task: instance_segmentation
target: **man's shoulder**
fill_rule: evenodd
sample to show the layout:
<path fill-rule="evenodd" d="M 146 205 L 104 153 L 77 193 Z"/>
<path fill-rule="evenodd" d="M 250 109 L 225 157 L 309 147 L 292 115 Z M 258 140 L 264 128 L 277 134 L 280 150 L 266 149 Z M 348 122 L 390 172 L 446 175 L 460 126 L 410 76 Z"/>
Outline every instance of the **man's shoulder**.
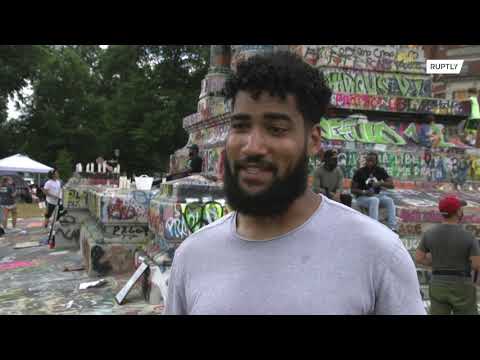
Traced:
<path fill-rule="evenodd" d="M 229 220 L 234 216 L 234 212 L 232 212 L 204 227 L 187 237 L 180 245 L 175 252 L 175 256 L 184 256 L 192 251 L 196 252 L 202 248 L 211 248 L 216 243 L 224 240 L 229 231 L 230 224 Z"/>
<path fill-rule="evenodd" d="M 376 171 L 382 174 L 387 174 L 388 176 L 388 174 L 385 168 L 380 166 L 377 166 L 376 169 Z"/>
<path fill-rule="evenodd" d="M 325 173 L 324 165 L 322 164 L 315 169 L 315 174 L 317 175 L 321 175 Z"/>
<path fill-rule="evenodd" d="M 356 171 L 355 169 L 354 176 L 360 176 L 366 173 L 366 167 L 360 167 L 362 168 L 358 168 Z"/>
<path fill-rule="evenodd" d="M 342 236 L 344 240 L 353 241 L 357 242 L 369 248 L 378 250 L 378 254 L 385 254 L 385 252 L 391 252 L 399 248 L 404 247 L 398 235 L 393 232 L 386 226 L 380 222 L 373 219 L 349 207 L 331 200 L 326 199 L 329 206 L 329 215 L 335 223 L 335 227 L 341 231 L 351 235 Z"/>

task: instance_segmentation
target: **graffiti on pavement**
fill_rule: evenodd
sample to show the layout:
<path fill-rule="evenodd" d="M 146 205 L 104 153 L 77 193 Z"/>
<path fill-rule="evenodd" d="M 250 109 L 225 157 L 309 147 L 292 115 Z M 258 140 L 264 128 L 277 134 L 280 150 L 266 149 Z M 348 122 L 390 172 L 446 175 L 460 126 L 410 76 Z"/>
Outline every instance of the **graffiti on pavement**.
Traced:
<path fill-rule="evenodd" d="M 13 270 L 18 268 L 31 267 L 35 265 L 33 262 L 27 261 L 12 261 L 14 262 L 0 263 L 0 271 L 7 270 Z"/>

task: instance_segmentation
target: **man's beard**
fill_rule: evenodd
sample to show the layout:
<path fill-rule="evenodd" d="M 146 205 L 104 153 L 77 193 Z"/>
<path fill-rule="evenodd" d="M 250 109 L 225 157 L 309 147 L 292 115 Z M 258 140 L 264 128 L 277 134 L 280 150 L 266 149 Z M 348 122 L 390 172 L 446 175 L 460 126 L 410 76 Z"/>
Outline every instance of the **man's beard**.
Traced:
<path fill-rule="evenodd" d="M 232 209 L 242 214 L 261 217 L 273 217 L 281 215 L 287 212 L 289 208 L 295 200 L 306 192 L 308 180 L 308 159 L 305 150 L 301 157 L 296 163 L 294 168 L 282 178 L 278 177 L 278 169 L 271 163 L 257 157 L 250 157 L 238 162 L 234 162 L 234 169 L 232 174 L 229 160 L 225 154 L 224 183 L 224 190 L 227 202 Z M 260 192 L 253 194 L 248 194 L 239 184 L 239 171 L 246 163 L 255 164 L 272 171 L 272 175 L 273 179 L 271 185 L 266 189 Z"/>

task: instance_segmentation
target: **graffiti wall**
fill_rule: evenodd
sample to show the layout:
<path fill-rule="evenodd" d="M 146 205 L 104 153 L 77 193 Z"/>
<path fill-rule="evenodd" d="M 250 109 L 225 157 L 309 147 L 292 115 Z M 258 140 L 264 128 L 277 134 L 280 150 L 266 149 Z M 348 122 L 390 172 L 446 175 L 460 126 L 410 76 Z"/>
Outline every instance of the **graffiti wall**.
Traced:
<path fill-rule="evenodd" d="M 334 147 L 340 150 L 339 163 L 347 178 L 351 178 L 355 170 L 361 166 L 363 157 L 368 151 L 379 151 L 380 160 L 389 173 L 397 179 L 404 180 L 446 181 L 461 184 L 469 180 L 480 180 L 480 153 L 472 147 L 455 125 L 447 126 L 437 122 L 425 123 L 418 123 L 412 115 L 412 121 L 382 121 L 376 122 L 370 121 L 364 116 L 358 116 L 349 118 L 323 119 L 320 123 L 325 149 Z M 202 129 L 192 132 L 190 141 L 208 147 L 200 152 L 203 159 L 203 172 L 220 175 L 223 160 L 222 151 L 229 129 L 229 123 L 225 123 L 216 126 Z M 176 166 L 186 166 L 187 157 L 175 157 Z M 321 160 L 313 158 L 310 165 L 311 171 L 316 167 Z"/>
<path fill-rule="evenodd" d="M 231 52 L 232 50 L 231 59 L 231 69 L 235 72 L 239 63 L 246 60 L 251 57 L 258 54 L 265 54 L 272 53 L 274 49 L 274 45 L 231 45 Z"/>
<path fill-rule="evenodd" d="M 155 241 L 159 244 L 161 249 L 165 251 L 173 247 L 177 247 L 186 237 L 207 225 L 219 219 L 228 213 L 228 210 L 223 199 L 218 199 L 205 202 L 201 201 L 197 201 L 185 203 L 159 203 L 151 205 L 148 217 L 149 228 L 155 235 Z"/>
<path fill-rule="evenodd" d="M 188 116 L 183 119 L 183 128 L 189 128 L 201 122 L 202 118 L 201 114 L 197 112 Z"/>
<path fill-rule="evenodd" d="M 353 141 L 365 143 L 395 145 L 416 145 L 427 148 L 472 148 L 464 138 L 463 134 L 459 133 L 457 126 L 446 126 L 442 124 L 434 122 L 429 123 L 407 122 L 372 122 L 365 119 L 353 118 L 345 119 L 323 119 L 320 123 L 323 138 L 327 140 Z"/>
<path fill-rule="evenodd" d="M 56 224 L 55 231 L 55 240 L 57 248 L 67 248 L 80 249 L 80 232 L 81 226 L 86 219 L 90 216 L 89 212 L 85 209 L 80 210 L 78 209 L 69 208 L 68 214 L 60 218 Z"/>
<path fill-rule="evenodd" d="M 211 181 L 200 175 L 194 175 L 187 178 L 176 180 L 170 183 L 162 184 L 160 190 L 151 201 L 148 214 L 148 225 L 149 229 L 155 236 L 155 241 L 162 251 L 174 248 L 192 233 L 213 222 L 219 219 L 228 213 L 222 190 L 221 183 Z"/>
<path fill-rule="evenodd" d="M 480 181 L 480 176 L 479 166 L 480 160 L 480 154 L 470 154 L 466 151 L 449 149 L 435 149 L 433 150 L 418 148 L 403 149 L 397 146 L 388 146 L 382 151 L 376 151 L 379 157 L 379 162 L 394 179 L 407 181 L 416 180 L 421 180 L 429 182 L 448 182 L 461 185 L 468 181 Z M 364 145 L 358 144 L 354 149 L 346 149 L 345 146 L 331 146 L 338 149 L 338 163 L 346 178 L 351 179 L 358 168 L 364 166 L 367 153 L 371 151 L 375 151 L 376 146 Z M 310 161 L 309 166 L 311 175 L 314 169 L 321 165 L 321 159 L 313 157 Z"/>
<path fill-rule="evenodd" d="M 86 188 L 82 189 L 78 188 L 64 188 L 63 195 L 63 199 L 64 207 L 70 209 L 87 209 L 87 199 Z"/>
<path fill-rule="evenodd" d="M 135 190 L 127 193 L 118 192 L 112 193 L 106 193 L 100 194 L 101 198 L 100 219 L 102 223 L 106 224 L 109 223 L 147 223 L 148 219 L 147 217 L 150 201 L 157 191 L 143 191 Z"/>
<path fill-rule="evenodd" d="M 440 223 L 444 220 L 437 208 L 430 209 L 426 210 L 425 209 L 405 208 L 399 208 L 398 215 L 402 222 L 403 223 L 412 223 L 416 224 L 423 223 Z M 477 212 L 469 214 L 465 214 L 463 221 L 466 224 L 480 224 L 480 217 Z M 422 228 L 419 229 L 422 230 Z"/>
<path fill-rule="evenodd" d="M 140 243 L 146 241 L 148 234 L 148 228 L 147 224 L 135 225 L 129 224 L 123 225 L 117 225 L 105 226 L 103 233 L 103 243 Z"/>
<path fill-rule="evenodd" d="M 326 78 L 328 84 L 332 91 L 336 92 L 347 93 L 375 95 L 383 95 L 409 97 L 431 97 L 431 89 L 432 81 L 430 76 L 426 75 L 393 73 L 385 73 L 362 70 L 352 70 L 332 68 L 326 68 L 322 70 Z"/>
<path fill-rule="evenodd" d="M 204 120 L 224 114 L 230 111 L 229 103 L 225 101 L 225 98 L 220 96 L 208 96 L 199 100 L 197 109 L 197 113 L 200 114 L 201 120 Z"/>
<path fill-rule="evenodd" d="M 449 100 L 432 98 L 414 98 L 386 95 L 355 94 L 351 93 L 340 92 L 332 94 L 331 103 L 334 107 L 349 109 L 366 110 L 405 113 L 430 114 L 445 115 L 468 116 L 468 111 L 467 106 L 463 103 Z"/>
<path fill-rule="evenodd" d="M 229 123 L 223 123 L 216 126 L 200 129 L 192 132 L 189 141 L 190 143 L 194 143 L 200 145 L 203 147 L 209 147 L 224 143 L 227 137 L 229 129 Z"/>
<path fill-rule="evenodd" d="M 225 75 L 219 74 L 214 75 L 209 75 L 204 79 L 202 80 L 201 85 L 200 99 L 206 96 L 219 96 L 224 87 L 226 79 Z"/>
<path fill-rule="evenodd" d="M 420 46 L 414 45 L 306 45 L 299 47 L 302 49 L 296 52 L 302 55 L 306 62 L 317 67 L 331 66 L 344 68 L 361 69 L 377 71 L 425 73 L 425 60 L 423 52 Z"/>

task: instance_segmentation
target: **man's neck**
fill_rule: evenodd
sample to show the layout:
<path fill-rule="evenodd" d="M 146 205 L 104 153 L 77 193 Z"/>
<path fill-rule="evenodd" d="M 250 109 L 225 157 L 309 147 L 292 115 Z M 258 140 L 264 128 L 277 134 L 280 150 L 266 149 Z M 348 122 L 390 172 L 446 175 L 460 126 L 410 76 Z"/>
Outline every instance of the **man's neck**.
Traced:
<path fill-rule="evenodd" d="M 275 217 L 262 217 L 246 215 L 238 213 L 237 218 L 237 233 L 241 236 L 253 240 L 261 240 L 270 239 L 287 233 L 305 223 L 313 214 L 317 210 L 321 203 L 321 197 L 317 195 L 308 189 L 302 196 L 295 200 L 286 213 Z"/>
<path fill-rule="evenodd" d="M 456 219 L 446 219 L 442 221 L 443 224 L 452 225 L 458 225 L 459 223 L 458 219 L 454 218 Z"/>

